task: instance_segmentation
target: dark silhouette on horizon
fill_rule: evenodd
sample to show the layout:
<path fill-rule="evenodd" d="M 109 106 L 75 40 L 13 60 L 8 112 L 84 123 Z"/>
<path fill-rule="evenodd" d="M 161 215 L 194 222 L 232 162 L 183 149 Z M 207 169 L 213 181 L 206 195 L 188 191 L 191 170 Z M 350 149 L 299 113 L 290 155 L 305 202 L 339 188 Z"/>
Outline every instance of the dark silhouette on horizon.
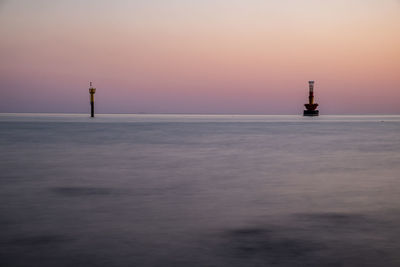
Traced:
<path fill-rule="evenodd" d="M 314 94 L 313 89 L 314 91 L 314 81 L 309 81 L 309 103 L 307 104 L 305 104 L 306 109 L 303 114 L 305 116 L 319 116 L 319 111 L 317 110 L 318 104 L 316 103 L 314 103 Z"/>
<path fill-rule="evenodd" d="M 89 90 L 90 96 L 91 112 L 91 116 L 93 119 L 94 115 L 94 95 L 96 91 L 96 90 L 97 89 L 92 87 L 92 82 L 90 82 L 90 86 Z"/>

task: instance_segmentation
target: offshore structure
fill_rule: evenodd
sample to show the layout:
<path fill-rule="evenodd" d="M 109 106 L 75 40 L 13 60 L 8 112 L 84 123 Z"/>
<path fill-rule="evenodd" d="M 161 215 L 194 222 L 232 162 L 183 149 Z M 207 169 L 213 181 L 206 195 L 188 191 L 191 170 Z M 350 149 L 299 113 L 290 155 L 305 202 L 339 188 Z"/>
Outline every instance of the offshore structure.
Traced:
<path fill-rule="evenodd" d="M 305 116 L 319 116 L 319 110 L 317 110 L 318 104 L 316 103 L 314 103 L 314 81 L 309 81 L 309 103 L 307 104 L 305 104 L 306 109 L 303 114 Z"/>
<path fill-rule="evenodd" d="M 89 93 L 90 93 L 90 97 L 91 111 L 91 116 L 93 119 L 94 115 L 94 95 L 96 91 L 96 87 L 95 89 L 92 85 L 92 82 L 90 82 Z"/>

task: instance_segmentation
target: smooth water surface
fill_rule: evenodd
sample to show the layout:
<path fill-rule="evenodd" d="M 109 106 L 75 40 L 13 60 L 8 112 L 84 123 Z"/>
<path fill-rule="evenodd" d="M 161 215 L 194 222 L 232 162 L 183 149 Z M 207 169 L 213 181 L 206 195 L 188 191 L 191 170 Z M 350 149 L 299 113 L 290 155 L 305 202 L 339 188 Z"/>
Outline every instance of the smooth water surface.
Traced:
<path fill-rule="evenodd" d="M 0 266 L 259 266 L 400 266 L 400 116 L 321 116 L 316 119 L 297 116 L 185 115 L 99 115 L 93 120 L 84 115 L 44 114 L 0 114 Z"/>

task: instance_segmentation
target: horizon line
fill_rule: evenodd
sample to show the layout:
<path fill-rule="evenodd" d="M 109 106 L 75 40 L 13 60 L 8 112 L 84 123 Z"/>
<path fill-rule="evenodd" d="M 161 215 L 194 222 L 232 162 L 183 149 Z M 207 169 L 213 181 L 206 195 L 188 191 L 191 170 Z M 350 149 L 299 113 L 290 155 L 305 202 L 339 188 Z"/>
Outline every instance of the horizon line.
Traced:
<path fill-rule="evenodd" d="M 229 113 L 147 113 L 142 112 L 138 113 L 96 113 L 96 115 L 194 115 L 213 116 L 217 115 L 224 116 L 298 116 L 303 116 L 302 113 L 294 114 L 263 114 L 257 113 L 251 114 Z M 90 113 L 84 113 L 62 112 L 0 112 L 0 115 L 11 115 L 16 114 L 20 115 L 25 114 L 34 114 L 41 115 L 39 114 L 69 115 L 86 115 L 90 116 Z M 319 116 L 400 116 L 400 113 L 396 114 L 397 113 L 393 114 L 322 114 Z"/>

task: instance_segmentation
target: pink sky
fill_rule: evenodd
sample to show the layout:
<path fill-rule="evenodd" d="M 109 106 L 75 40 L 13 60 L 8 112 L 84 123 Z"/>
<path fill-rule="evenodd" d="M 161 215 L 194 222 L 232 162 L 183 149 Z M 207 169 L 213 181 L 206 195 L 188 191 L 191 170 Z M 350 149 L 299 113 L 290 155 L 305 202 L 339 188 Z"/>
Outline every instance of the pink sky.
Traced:
<path fill-rule="evenodd" d="M 307 80 L 316 80 L 315 94 L 322 114 L 400 114 L 400 2 L 395 0 L 341 0 L 331 1 L 309 0 L 212 0 L 193 1 L 177 0 L 115 1 L 41 0 L 33 1 L 25 0 L 13 1 L 0 1 L 0 112 L 64 112 L 83 113 L 89 110 L 88 82 L 93 81 L 96 88 L 96 110 L 100 113 L 206 113 L 249 114 L 300 114 L 307 99 Z"/>

